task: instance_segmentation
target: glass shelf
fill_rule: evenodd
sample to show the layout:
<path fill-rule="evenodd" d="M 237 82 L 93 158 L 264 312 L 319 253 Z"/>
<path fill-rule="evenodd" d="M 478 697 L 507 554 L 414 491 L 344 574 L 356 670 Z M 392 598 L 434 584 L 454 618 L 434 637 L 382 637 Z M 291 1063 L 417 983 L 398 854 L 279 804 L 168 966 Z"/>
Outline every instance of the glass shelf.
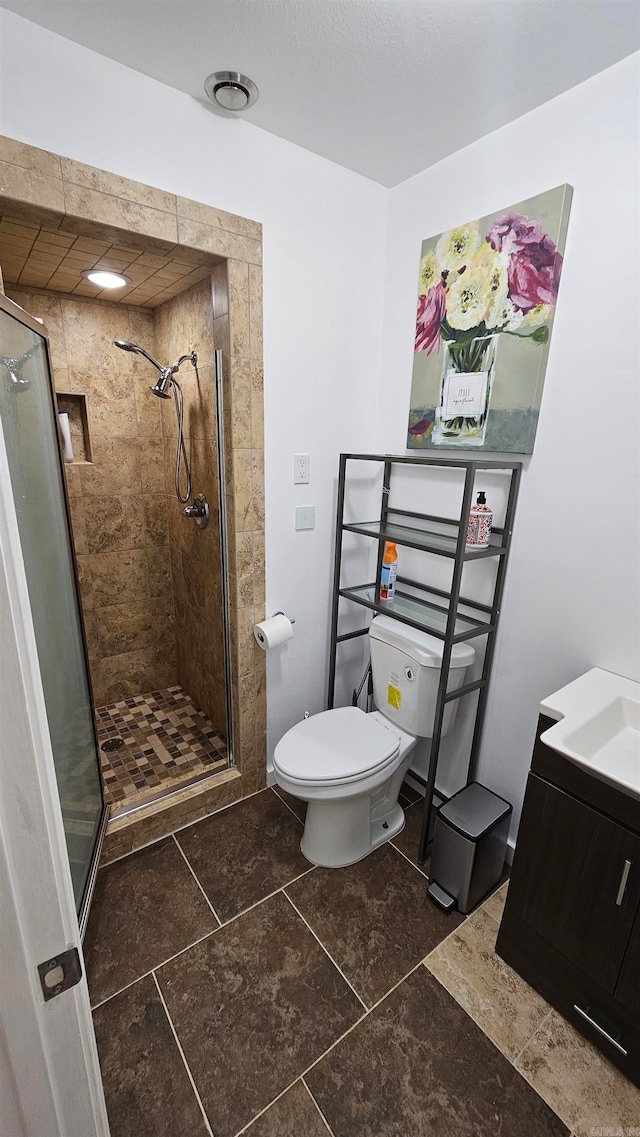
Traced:
<path fill-rule="evenodd" d="M 447 609 L 412 596 L 397 590 L 392 601 L 379 600 L 376 604 L 376 587 L 373 583 L 352 588 L 340 589 L 340 595 L 374 611 L 386 614 L 432 634 L 441 639 L 445 638 L 448 613 Z M 457 615 L 454 628 L 454 642 L 471 638 L 492 631 L 493 625 L 465 616 Z"/>
<path fill-rule="evenodd" d="M 421 529 L 394 523 L 387 520 L 384 526 L 380 521 L 362 522 L 344 524 L 343 529 L 379 539 L 389 540 L 401 545 L 432 552 L 451 558 L 456 556 L 457 536 L 434 531 L 427 528 Z M 485 549 L 465 549 L 463 556 L 465 560 L 474 560 L 489 556 L 502 555 L 507 551 L 499 542 L 499 535 L 493 534 L 493 542 Z"/>

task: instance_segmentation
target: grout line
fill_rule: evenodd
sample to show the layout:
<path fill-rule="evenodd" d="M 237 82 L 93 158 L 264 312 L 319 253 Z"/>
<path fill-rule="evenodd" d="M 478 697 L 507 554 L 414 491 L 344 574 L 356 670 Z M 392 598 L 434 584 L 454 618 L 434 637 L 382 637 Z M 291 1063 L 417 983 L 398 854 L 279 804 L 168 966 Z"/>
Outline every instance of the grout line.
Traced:
<path fill-rule="evenodd" d="M 156 964 L 146 972 L 137 977 L 131 982 L 126 984 L 120 989 L 91 1007 L 92 1012 L 96 1010 L 107 1002 L 126 991 L 138 982 L 152 974 L 155 970 L 159 970 L 167 964 L 220 930 L 221 929 L 215 928 L 189 944 L 171 956 Z"/>
<path fill-rule="evenodd" d="M 517 1054 L 511 1061 L 513 1066 L 517 1068 L 516 1064 L 520 1059 L 527 1048 L 552 1014 L 553 1008 L 549 1007 L 548 1011 L 545 1014 L 538 1025 Z"/>
<path fill-rule="evenodd" d="M 330 1126 L 326 1118 L 322 1112 L 303 1075 L 300 1080 L 301 1080 L 306 1090 L 329 1134 L 334 1137 L 333 1131 Z"/>
<path fill-rule="evenodd" d="M 393 847 L 396 852 L 400 855 L 429 882 L 430 879 L 426 871 L 420 868 L 401 850 L 393 843 L 393 838 L 388 843 Z"/>
<path fill-rule="evenodd" d="M 171 835 L 190 872 L 213 914 L 218 923 L 219 928 L 222 924 L 207 894 L 201 884 L 183 849 L 181 847 L 174 833 Z"/>
<path fill-rule="evenodd" d="M 427 962 L 431 956 L 435 954 L 451 937 L 455 936 L 459 929 L 465 926 L 469 918 L 468 916 L 463 916 L 462 923 L 458 925 L 449 933 L 425 956 L 421 962 L 426 966 L 429 971 L 431 970 L 428 966 Z"/>
<path fill-rule="evenodd" d="M 289 810 L 299 823 L 304 827 L 304 823 L 287 802 L 277 791 L 273 786 L 268 788 L 270 788 L 281 803 Z"/>
<path fill-rule="evenodd" d="M 288 894 L 284 888 L 283 893 L 295 911 L 316 940 L 333 965 L 340 974 L 360 1003 L 364 1008 L 366 1013 L 369 1009 L 364 1001 L 360 996 L 328 950 Z"/>
<path fill-rule="evenodd" d="M 206 1112 L 203 1105 L 181 1044 L 173 1023 L 167 1006 L 155 973 L 156 972 L 152 972 L 154 981 L 171 1030 L 180 1054 L 192 1088 L 199 1106 L 207 1130 L 211 1137 L 213 1136 Z"/>

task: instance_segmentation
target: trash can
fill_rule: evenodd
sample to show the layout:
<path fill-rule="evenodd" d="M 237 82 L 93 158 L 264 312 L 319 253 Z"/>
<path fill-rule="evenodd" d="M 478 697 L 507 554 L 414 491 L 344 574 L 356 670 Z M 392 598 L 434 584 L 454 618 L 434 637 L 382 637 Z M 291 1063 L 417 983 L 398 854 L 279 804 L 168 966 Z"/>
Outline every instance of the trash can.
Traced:
<path fill-rule="evenodd" d="M 464 915 L 475 907 L 498 883 L 504 870 L 505 855 L 512 811 L 512 805 L 479 783 L 473 781 L 437 809 L 432 849 L 429 894 L 446 911 L 456 906 Z"/>

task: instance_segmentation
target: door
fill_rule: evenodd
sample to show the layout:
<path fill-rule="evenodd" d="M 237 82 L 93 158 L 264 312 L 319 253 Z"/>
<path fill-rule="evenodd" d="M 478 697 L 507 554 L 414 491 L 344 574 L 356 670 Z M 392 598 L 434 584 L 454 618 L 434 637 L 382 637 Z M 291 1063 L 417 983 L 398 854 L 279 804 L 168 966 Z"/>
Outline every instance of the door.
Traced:
<path fill-rule="evenodd" d="M 509 890 L 509 907 L 545 939 L 608 991 L 613 992 L 640 898 L 640 837 L 531 773 L 528 781 Z"/>
<path fill-rule="evenodd" d="M 52 416 L 34 417 L 30 431 L 27 426 L 27 406 L 12 408 L 7 386 L 21 375 L 44 390 L 43 333 L 22 311 L 0 296 L 3 363 L 0 367 L 0 609 L 0 981 L 0 1134 L 24 1137 L 109 1137 L 86 978 L 46 1001 L 36 967 L 81 944 L 75 897 L 88 887 L 89 865 L 72 880 L 53 752 L 53 738 L 43 684 L 46 639 L 36 637 L 35 616 L 43 617 L 42 602 L 33 612 L 25 565 L 23 538 L 26 494 L 34 492 L 30 480 L 16 481 L 4 438 L 13 428 L 26 449 L 47 451 L 48 459 L 37 458 L 51 482 L 43 488 L 42 497 L 56 512 L 60 537 L 60 470 L 52 459 Z M 62 678 L 57 688 L 49 682 L 48 697 L 65 697 L 65 686 L 81 695 L 77 666 L 69 668 L 68 655 L 61 647 L 57 669 Z M 65 592 L 48 594 L 70 618 L 74 614 L 68 579 Z M 18 373 L 12 365 L 21 361 L 28 346 L 39 345 Z M 68 728 L 71 744 L 87 736 L 74 724 Z M 63 559 L 59 551 L 48 551 L 56 574 Z M 59 747 L 63 723 L 55 717 L 56 743 Z M 88 816 L 95 830 L 98 805 Z M 14 396 L 36 397 L 27 388 Z M 81 703 L 81 721 L 86 722 L 86 705 Z M 52 575 L 57 587 L 64 587 L 60 576 Z M 20 327 L 37 334 L 26 338 Z M 16 445 L 10 450 L 15 468 Z M 17 319 L 17 332 L 8 319 Z"/>
<path fill-rule="evenodd" d="M 90 684 L 71 535 L 46 334 L 41 324 L 0 296 L 0 416 L 32 616 L 77 911 L 83 928 L 87 914 L 106 813 L 104 804 Z"/>

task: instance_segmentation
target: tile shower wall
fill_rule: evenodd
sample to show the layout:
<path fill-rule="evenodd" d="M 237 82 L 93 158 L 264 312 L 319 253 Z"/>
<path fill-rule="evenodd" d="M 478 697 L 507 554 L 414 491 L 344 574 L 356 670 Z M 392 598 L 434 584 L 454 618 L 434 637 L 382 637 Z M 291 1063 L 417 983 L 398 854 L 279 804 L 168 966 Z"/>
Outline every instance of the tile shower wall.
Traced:
<path fill-rule="evenodd" d="M 155 355 L 153 314 L 142 309 L 9 285 L 7 295 L 31 313 L 42 318 L 49 332 L 56 391 L 85 395 L 93 461 L 65 465 L 95 700 L 98 706 L 173 685 L 177 682 L 176 649 L 160 403 L 148 390 L 156 371 L 141 357 L 119 351 L 112 342 L 118 337 L 142 344 Z"/>
<path fill-rule="evenodd" d="M 175 495 L 175 464 L 177 437 L 176 407 L 173 399 L 161 401 L 164 451 L 164 464 L 176 628 L 178 680 L 223 734 L 227 732 L 223 644 L 220 539 L 220 522 L 218 501 L 216 398 L 214 374 L 214 316 L 211 278 L 157 307 L 154 312 L 156 348 L 160 359 L 172 361 L 193 350 L 198 354 L 197 371 L 186 361 L 176 378 L 184 391 L 184 434 L 192 471 L 193 494 L 204 493 L 210 507 L 210 523 L 204 531 L 193 522 L 182 517 L 182 507 Z M 183 474 L 181 484 L 184 493 L 185 482 Z"/>

